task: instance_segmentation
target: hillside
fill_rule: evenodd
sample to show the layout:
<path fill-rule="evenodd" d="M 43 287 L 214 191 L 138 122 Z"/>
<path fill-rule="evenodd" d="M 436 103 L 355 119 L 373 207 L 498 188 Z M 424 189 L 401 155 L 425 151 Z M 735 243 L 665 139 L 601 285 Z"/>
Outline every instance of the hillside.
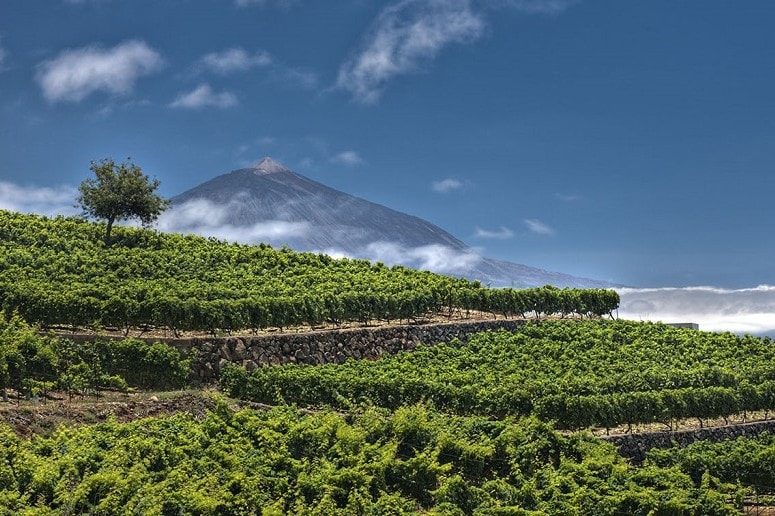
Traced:
<path fill-rule="evenodd" d="M 481 257 L 465 243 L 441 228 L 427 221 L 334 189 L 294 172 L 270 158 L 265 158 L 253 167 L 237 170 L 218 176 L 175 197 L 173 201 L 177 209 L 170 218 L 171 226 L 182 231 L 207 232 L 223 227 L 238 238 L 249 240 L 255 226 L 278 222 L 291 225 L 292 230 L 282 234 L 263 234 L 260 238 L 274 245 L 285 245 L 300 251 L 325 251 L 372 259 L 388 255 L 392 260 L 414 267 L 427 265 L 426 257 L 430 252 L 447 256 L 443 263 L 435 263 L 436 271 L 452 274 L 495 286 L 529 287 L 549 284 L 560 287 L 599 288 L 611 286 L 605 282 L 572 276 L 506 261 Z M 213 222 L 210 212 L 217 212 L 217 222 Z"/>
<path fill-rule="evenodd" d="M 486 289 L 477 283 L 399 266 L 389 267 L 363 260 L 335 259 L 323 254 L 303 253 L 261 245 L 243 245 L 196 237 L 130 228 L 117 228 L 111 248 L 103 243 L 104 226 L 75 219 L 42 217 L 0 211 L 0 306 L 9 311 L 17 311 L 28 320 L 47 325 L 67 324 L 74 326 L 100 325 L 123 328 L 150 325 L 184 330 L 251 329 L 300 325 L 337 324 L 343 321 L 404 320 L 460 309 L 517 315 L 528 312 L 609 314 L 618 304 L 618 294 L 608 291 L 524 291 Z"/>
<path fill-rule="evenodd" d="M 725 417 L 733 414 L 775 409 L 775 347 L 769 339 L 677 329 L 661 324 L 620 321 L 546 321 L 539 324 L 527 324 L 514 331 L 484 332 L 471 336 L 466 343 L 454 341 L 372 360 L 300 367 L 293 364 L 259 369 L 249 374 L 243 369 L 232 369 L 221 375 L 232 395 L 266 403 L 290 403 L 311 406 L 326 405 L 344 408 L 364 402 L 392 409 L 424 401 L 441 411 L 502 417 L 534 415 L 555 422 L 558 427 L 574 429 L 672 421 L 676 419 Z"/>

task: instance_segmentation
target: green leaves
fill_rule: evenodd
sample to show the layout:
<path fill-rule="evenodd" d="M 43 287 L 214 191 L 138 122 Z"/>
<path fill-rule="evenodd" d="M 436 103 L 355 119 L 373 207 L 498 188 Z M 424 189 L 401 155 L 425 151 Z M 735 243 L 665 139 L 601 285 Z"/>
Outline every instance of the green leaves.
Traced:
<path fill-rule="evenodd" d="M 90 170 L 95 174 L 94 178 L 84 180 L 79 187 L 79 194 L 78 202 L 86 216 L 107 221 L 106 242 L 110 243 L 111 232 L 114 222 L 135 218 L 147 225 L 155 221 L 168 206 L 170 202 L 157 195 L 156 191 L 160 184 L 158 180 L 152 180 L 143 173 L 139 166 L 129 161 L 117 163 L 110 158 L 91 163 Z"/>
<path fill-rule="evenodd" d="M 0 390 L 10 387 L 28 397 L 47 392 L 57 386 L 71 393 L 95 392 L 101 389 L 113 389 L 125 392 L 130 386 L 146 389 L 166 389 L 183 387 L 188 377 L 191 363 L 175 349 L 163 343 L 148 343 L 135 339 L 116 341 L 101 340 L 77 343 L 64 339 L 40 335 L 35 327 L 29 325 L 16 315 L 8 317 L 0 311 Z"/>
<path fill-rule="evenodd" d="M 495 416 L 536 414 L 565 428 L 610 427 L 622 424 L 662 422 L 691 417 L 707 418 L 775 407 L 775 345 L 767 339 L 677 329 L 658 324 L 617 321 L 548 321 L 525 325 L 514 332 L 486 332 L 471 337 L 466 345 L 458 342 L 419 347 L 413 351 L 370 361 L 364 360 L 318 366 L 289 365 L 259 369 L 250 374 L 234 367 L 224 378 L 224 388 L 234 396 L 269 403 L 285 402 L 306 405 L 328 405 L 346 409 L 362 403 L 394 408 L 422 401 L 446 412 Z"/>
<path fill-rule="evenodd" d="M 333 259 L 326 255 L 224 243 L 216 240 L 128 228 L 116 228 L 110 250 L 101 243 L 102 226 L 72 219 L 52 219 L 0 211 L 0 308 L 20 313 L 26 320 L 44 325 L 100 326 L 121 329 L 150 325 L 178 330 L 210 331 L 254 329 L 376 321 L 407 321 L 440 314 L 449 315 L 456 310 L 488 312 L 508 317 L 541 317 L 552 315 L 595 317 L 609 314 L 618 306 L 619 298 L 615 291 L 542 288 L 521 290 L 484 288 L 478 283 L 400 267 L 388 267 L 363 260 Z"/>
<path fill-rule="evenodd" d="M 124 423 L 111 422 L 90 426 L 62 428 L 50 436 L 23 440 L 0 426 L 0 514 L 18 514 L 27 509 L 58 514 L 91 513 L 120 514 L 475 514 L 735 514 L 738 489 L 709 477 L 695 482 L 678 468 L 667 468 L 652 464 L 644 471 L 636 469 L 616 454 L 613 446 L 585 437 L 564 437 L 536 419 L 495 421 L 479 417 L 451 417 L 415 405 L 389 413 L 371 409 L 345 417 L 331 412 L 304 414 L 286 407 L 263 411 L 219 409 L 202 420 L 182 415 Z"/>

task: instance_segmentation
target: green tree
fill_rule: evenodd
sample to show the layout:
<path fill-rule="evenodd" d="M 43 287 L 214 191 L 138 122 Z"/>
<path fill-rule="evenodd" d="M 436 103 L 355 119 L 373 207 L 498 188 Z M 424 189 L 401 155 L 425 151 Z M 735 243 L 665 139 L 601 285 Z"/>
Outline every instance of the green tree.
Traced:
<path fill-rule="evenodd" d="M 80 185 L 78 203 L 87 217 L 105 220 L 107 224 L 104 242 L 109 245 L 113 224 L 120 220 L 138 219 L 145 225 L 153 223 L 168 206 L 170 202 L 155 193 L 161 183 L 145 175 L 140 167 L 130 161 L 118 163 L 109 158 L 91 163 L 90 168 L 95 177 L 83 181 Z"/>

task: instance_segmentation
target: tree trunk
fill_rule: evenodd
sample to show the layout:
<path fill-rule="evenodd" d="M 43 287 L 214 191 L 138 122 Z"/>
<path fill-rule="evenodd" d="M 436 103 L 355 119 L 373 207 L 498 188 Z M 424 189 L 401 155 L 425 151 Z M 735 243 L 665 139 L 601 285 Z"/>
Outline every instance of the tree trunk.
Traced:
<path fill-rule="evenodd" d="M 107 222 L 106 232 L 105 237 L 105 242 L 106 246 L 110 246 L 111 242 L 111 235 L 113 226 L 115 219 L 113 218 L 109 218 Z"/>

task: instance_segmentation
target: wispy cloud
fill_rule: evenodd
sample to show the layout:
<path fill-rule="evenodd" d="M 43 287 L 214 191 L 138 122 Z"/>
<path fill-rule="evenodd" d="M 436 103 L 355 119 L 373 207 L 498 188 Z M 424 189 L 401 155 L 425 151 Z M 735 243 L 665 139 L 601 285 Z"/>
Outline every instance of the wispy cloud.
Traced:
<path fill-rule="evenodd" d="M 194 109 L 200 109 L 206 107 L 212 107 L 224 109 L 238 105 L 238 100 L 235 94 L 227 91 L 219 92 L 215 92 L 209 85 L 205 83 L 188 92 L 184 92 L 178 95 L 174 101 L 169 106 L 173 108 Z"/>
<path fill-rule="evenodd" d="M 483 32 L 485 24 L 483 18 L 471 8 L 470 0 L 402 0 L 383 9 L 365 37 L 361 46 L 340 68 L 337 80 L 337 87 L 350 92 L 356 100 L 366 103 L 375 102 L 380 96 L 387 82 L 395 76 L 418 70 L 450 44 L 467 42 L 479 38 Z"/>
<path fill-rule="evenodd" d="M 48 187 L 23 186 L 8 182 L 0 181 L 0 209 L 29 213 L 35 213 L 52 216 L 57 215 L 73 215 L 79 212 L 75 205 L 78 190 L 70 186 Z"/>
<path fill-rule="evenodd" d="M 270 66 L 273 61 L 271 56 L 268 52 L 261 50 L 251 53 L 240 47 L 236 47 L 217 52 L 205 54 L 200 60 L 199 64 L 199 68 L 223 75 L 235 72 L 247 71 L 252 68 Z"/>
<path fill-rule="evenodd" d="M 51 102 L 78 102 L 95 92 L 101 91 L 116 95 L 124 95 L 131 92 L 139 78 L 157 71 L 163 66 L 163 61 L 159 53 L 142 41 L 130 40 L 107 49 L 95 45 L 76 49 L 69 49 L 62 52 L 55 58 L 44 62 L 39 65 L 36 77 L 45 98 Z"/>
<path fill-rule="evenodd" d="M 6 65 L 5 62 L 7 58 L 8 54 L 7 50 L 3 47 L 0 44 L 0 72 L 4 71 L 6 69 Z M 0 42 L 1 44 L 1 40 L 0 38 Z"/>
<path fill-rule="evenodd" d="M 738 289 L 725 289 L 706 286 L 673 288 L 618 289 L 621 299 L 619 314 L 621 318 L 670 322 L 697 322 L 703 330 L 775 335 L 775 286 L 762 285 L 754 288 Z"/>
<path fill-rule="evenodd" d="M 222 75 L 248 71 L 255 68 L 263 68 L 266 80 L 281 83 L 285 86 L 292 86 L 303 89 L 312 89 L 318 86 L 318 75 L 313 71 L 301 68 L 288 66 L 277 61 L 269 52 L 262 50 L 250 52 L 240 46 L 224 50 L 208 53 L 201 57 L 195 66 L 194 73 L 210 72 Z"/>
<path fill-rule="evenodd" d="M 463 186 L 463 182 L 459 180 L 452 178 L 447 178 L 437 181 L 433 181 L 431 185 L 432 190 L 439 193 L 446 193 L 455 190 L 461 189 Z"/>
<path fill-rule="evenodd" d="M 476 238 L 492 239 L 496 239 L 503 240 L 510 239 L 514 236 L 513 232 L 508 228 L 502 225 L 499 229 L 495 230 L 490 230 L 484 229 L 477 227 L 475 233 Z"/>
<path fill-rule="evenodd" d="M 364 161 L 360 155 L 355 151 L 351 150 L 347 150 L 338 153 L 331 157 L 330 161 L 334 163 L 340 164 L 348 166 L 357 166 L 363 164 Z"/>
<path fill-rule="evenodd" d="M 525 219 L 523 222 L 529 231 L 536 234 L 549 236 L 556 234 L 554 229 L 538 219 Z"/>

